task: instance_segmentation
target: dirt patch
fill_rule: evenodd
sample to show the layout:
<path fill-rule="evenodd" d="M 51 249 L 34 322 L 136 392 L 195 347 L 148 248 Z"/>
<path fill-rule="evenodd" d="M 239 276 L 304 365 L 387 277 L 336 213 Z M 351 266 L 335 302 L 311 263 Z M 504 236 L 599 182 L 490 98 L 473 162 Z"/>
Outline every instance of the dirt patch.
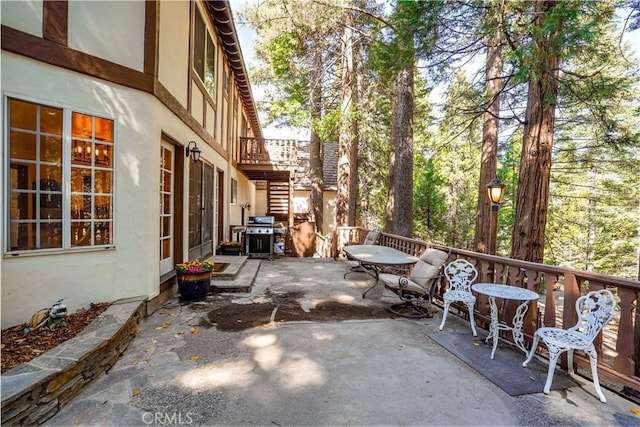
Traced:
<path fill-rule="evenodd" d="M 235 304 L 227 300 L 214 301 L 213 308 L 208 314 L 208 320 L 216 326 L 218 330 L 227 331 L 240 331 L 274 322 L 305 321 L 334 321 L 393 318 L 397 317 L 384 307 L 372 306 L 353 305 L 330 301 L 321 302 L 307 312 L 302 309 L 299 300 L 305 296 L 303 292 L 294 292 L 286 294 L 271 295 L 272 301 L 263 303 L 243 304 Z"/>
<path fill-rule="evenodd" d="M 79 333 L 97 317 L 103 313 L 111 304 L 107 303 L 92 304 L 89 309 L 70 314 L 65 317 L 66 326 L 61 326 L 52 330 L 43 327 L 28 334 L 24 333 L 27 323 L 2 330 L 1 336 L 2 340 L 1 349 L 1 372 L 3 373 L 7 370 L 29 361 L 75 336 Z"/>

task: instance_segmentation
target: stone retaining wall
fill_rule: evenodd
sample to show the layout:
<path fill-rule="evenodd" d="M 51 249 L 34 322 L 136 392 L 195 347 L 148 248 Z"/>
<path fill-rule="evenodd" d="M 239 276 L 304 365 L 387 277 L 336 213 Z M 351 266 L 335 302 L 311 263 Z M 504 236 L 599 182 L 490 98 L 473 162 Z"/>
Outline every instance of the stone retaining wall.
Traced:
<path fill-rule="evenodd" d="M 146 314 L 145 298 L 133 298 L 115 302 L 99 317 L 94 320 L 83 332 L 71 339 L 30 361 L 3 373 L 1 379 L 2 425 L 38 425 L 43 423 L 79 394 L 82 389 L 97 377 L 113 366 L 135 336 L 138 325 Z"/>

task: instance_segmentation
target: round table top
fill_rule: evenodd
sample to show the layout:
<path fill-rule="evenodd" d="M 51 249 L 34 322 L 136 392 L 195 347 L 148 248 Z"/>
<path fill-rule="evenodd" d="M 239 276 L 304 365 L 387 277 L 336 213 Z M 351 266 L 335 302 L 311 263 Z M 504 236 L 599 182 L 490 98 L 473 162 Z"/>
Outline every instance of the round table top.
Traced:
<path fill-rule="evenodd" d="M 476 292 L 493 297 L 515 300 L 536 300 L 540 297 L 537 293 L 527 289 L 507 285 L 491 283 L 478 283 L 471 286 L 471 288 Z"/>
<path fill-rule="evenodd" d="M 378 245 L 351 245 L 343 247 L 343 250 L 356 260 L 369 264 L 393 265 L 412 264 L 417 262 L 418 258 L 390 247 Z"/>

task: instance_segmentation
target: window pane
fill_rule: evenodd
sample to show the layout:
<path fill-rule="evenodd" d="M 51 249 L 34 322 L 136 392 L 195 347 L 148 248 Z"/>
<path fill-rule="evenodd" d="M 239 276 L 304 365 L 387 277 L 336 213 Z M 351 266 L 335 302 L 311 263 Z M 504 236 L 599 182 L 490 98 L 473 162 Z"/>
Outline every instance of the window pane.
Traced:
<path fill-rule="evenodd" d="M 171 240 L 169 239 L 164 239 L 161 244 L 162 246 L 162 250 L 161 259 L 165 259 L 169 257 L 171 254 L 170 248 L 170 244 Z"/>
<path fill-rule="evenodd" d="M 112 146 L 103 144 L 96 144 L 94 153 L 95 157 L 95 165 L 101 167 L 112 167 Z"/>
<path fill-rule="evenodd" d="M 40 161 L 62 164 L 62 137 L 42 136 L 40 142 Z"/>
<path fill-rule="evenodd" d="M 168 192 L 171 191 L 171 173 L 168 171 L 163 171 L 162 174 L 162 191 Z"/>
<path fill-rule="evenodd" d="M 59 165 L 51 165 L 41 164 L 40 169 L 40 175 L 43 179 L 41 181 L 45 187 L 41 186 L 41 190 L 45 191 L 49 191 L 62 192 L 62 167 Z"/>
<path fill-rule="evenodd" d="M 97 222 L 94 229 L 95 241 L 95 245 L 106 245 L 112 243 L 112 234 L 111 230 L 112 222 Z"/>
<path fill-rule="evenodd" d="M 163 197 L 163 208 L 162 213 L 167 215 L 171 214 L 171 195 L 169 194 L 165 194 L 161 197 Z"/>
<path fill-rule="evenodd" d="M 162 160 L 161 168 L 171 170 L 172 168 L 172 162 L 171 151 L 167 149 L 163 148 L 162 151 L 162 157 L 161 162 Z"/>
<path fill-rule="evenodd" d="M 204 75 L 205 69 L 205 39 L 206 29 L 204 21 L 198 10 L 195 14 L 194 37 L 194 46 L 193 67 L 203 83 L 205 79 Z"/>
<path fill-rule="evenodd" d="M 18 159 L 31 160 L 36 161 L 36 135 L 15 131 L 11 131 L 10 135 L 11 149 L 10 147 L 11 158 Z"/>
<path fill-rule="evenodd" d="M 72 137 L 86 138 L 90 138 L 92 135 L 92 116 L 74 112 L 72 115 Z"/>
<path fill-rule="evenodd" d="M 40 247 L 41 249 L 60 248 L 62 247 L 62 222 L 56 222 L 48 221 L 40 224 L 40 232 L 41 238 Z"/>
<path fill-rule="evenodd" d="M 91 165 L 92 158 L 91 153 L 92 152 L 91 143 L 87 141 L 73 140 L 72 143 L 72 163 L 75 164 L 87 165 Z"/>
<path fill-rule="evenodd" d="M 57 108 L 42 106 L 40 110 L 40 121 L 41 119 L 40 128 L 40 132 L 56 135 L 62 135 L 63 110 Z"/>
<path fill-rule="evenodd" d="M 92 191 L 91 180 L 91 169 L 87 168 L 82 168 L 73 167 L 71 170 L 71 192 L 82 192 L 89 193 Z"/>
<path fill-rule="evenodd" d="M 96 193 L 111 193 L 112 191 L 111 187 L 112 179 L 112 172 L 103 170 L 95 170 L 95 186 L 94 188 Z"/>
<path fill-rule="evenodd" d="M 95 135 L 95 139 L 100 141 L 111 142 L 113 141 L 113 121 L 108 119 L 101 118 L 95 117 L 95 129 L 96 127 Z"/>
<path fill-rule="evenodd" d="M 37 105 L 29 102 L 12 99 L 10 102 L 10 124 L 11 128 L 16 128 L 34 131 L 36 130 L 37 110 Z"/>
<path fill-rule="evenodd" d="M 105 219 L 112 219 L 112 196 L 95 196 L 95 214 L 96 218 Z"/>
<path fill-rule="evenodd" d="M 84 218 L 83 205 L 83 196 L 79 195 L 72 195 L 71 198 L 71 218 L 74 219 L 80 219 Z"/>
<path fill-rule="evenodd" d="M 161 236 L 169 236 L 170 234 L 170 217 L 163 217 L 162 220 L 162 232 Z"/>
<path fill-rule="evenodd" d="M 210 95 L 215 99 L 215 52 L 213 42 L 209 33 L 207 31 L 206 38 L 206 60 L 204 81 L 205 87 Z"/>
<path fill-rule="evenodd" d="M 91 222 L 74 222 L 71 227 L 72 231 L 71 236 L 71 247 L 86 246 L 91 246 L 91 227 L 90 229 Z"/>

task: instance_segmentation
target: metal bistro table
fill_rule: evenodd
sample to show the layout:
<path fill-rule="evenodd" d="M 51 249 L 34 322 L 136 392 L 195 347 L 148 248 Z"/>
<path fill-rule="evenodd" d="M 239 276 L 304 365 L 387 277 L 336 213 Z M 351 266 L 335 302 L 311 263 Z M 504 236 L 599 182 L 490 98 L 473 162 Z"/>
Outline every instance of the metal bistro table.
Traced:
<path fill-rule="evenodd" d="M 529 301 L 540 299 L 537 293 L 527 289 L 507 285 L 490 283 L 479 283 L 472 285 L 472 290 L 489 297 L 489 301 L 491 310 L 491 321 L 489 334 L 484 341 L 486 342 L 493 337 L 493 346 L 491 354 L 491 359 L 493 359 L 497 347 L 500 330 L 511 330 L 515 344 L 527 355 L 528 351 L 524 345 L 524 337 L 522 330 L 525 312 L 527 312 Z M 512 322 L 513 326 L 511 327 L 504 323 L 501 323 L 498 318 L 498 310 L 495 299 L 497 298 L 520 301 L 522 302 L 517 308 Z"/>
<path fill-rule="evenodd" d="M 348 254 L 352 259 L 359 262 L 366 272 L 372 272 L 375 279 L 375 283 L 363 293 L 362 297 L 365 298 L 367 293 L 377 285 L 379 280 L 379 273 L 389 267 L 394 266 L 415 264 L 418 260 L 418 258 L 400 251 L 393 248 L 379 245 L 350 245 L 343 248 L 344 252 Z"/>

